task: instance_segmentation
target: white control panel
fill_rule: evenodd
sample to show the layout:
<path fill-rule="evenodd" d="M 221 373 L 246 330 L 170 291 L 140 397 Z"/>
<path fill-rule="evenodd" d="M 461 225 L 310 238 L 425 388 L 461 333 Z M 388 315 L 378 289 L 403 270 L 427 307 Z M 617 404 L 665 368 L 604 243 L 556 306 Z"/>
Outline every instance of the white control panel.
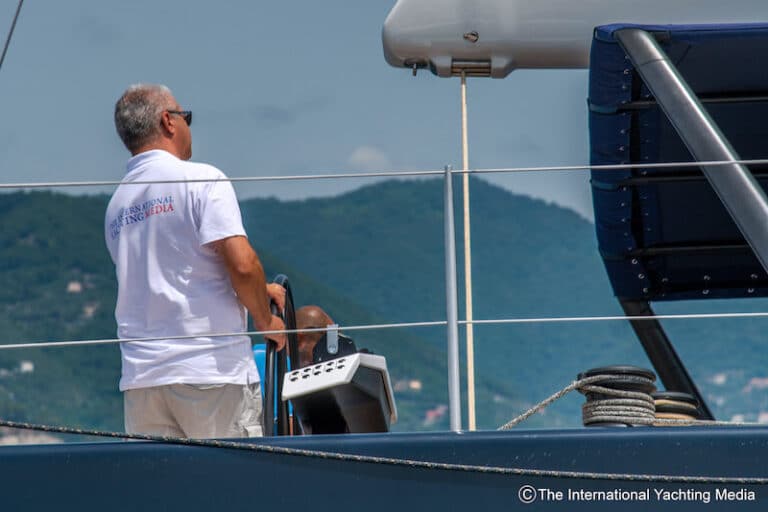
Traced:
<path fill-rule="evenodd" d="M 390 419 L 391 423 L 395 423 L 397 419 L 397 413 L 385 357 L 378 355 L 362 353 L 357 353 L 298 369 L 287 373 L 283 385 L 282 400 L 290 400 L 323 390 L 351 383 L 358 369 L 362 367 L 380 372 L 383 379 L 391 412 Z"/>

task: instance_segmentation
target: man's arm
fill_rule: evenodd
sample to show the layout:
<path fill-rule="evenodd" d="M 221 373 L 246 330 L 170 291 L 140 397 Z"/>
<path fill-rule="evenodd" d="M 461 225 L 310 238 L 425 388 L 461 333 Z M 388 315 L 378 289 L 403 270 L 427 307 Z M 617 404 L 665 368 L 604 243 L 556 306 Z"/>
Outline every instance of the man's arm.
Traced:
<path fill-rule="evenodd" d="M 263 268 L 257 255 L 245 236 L 233 236 L 213 242 L 209 245 L 222 257 L 229 274 L 231 282 L 239 300 L 248 310 L 252 316 L 256 328 L 261 331 L 272 330 L 283 330 L 285 327 L 281 319 L 271 314 L 269 306 L 269 295 Z M 269 335 L 269 339 L 273 339 L 278 344 L 278 350 L 282 350 L 286 338 L 284 334 Z"/>

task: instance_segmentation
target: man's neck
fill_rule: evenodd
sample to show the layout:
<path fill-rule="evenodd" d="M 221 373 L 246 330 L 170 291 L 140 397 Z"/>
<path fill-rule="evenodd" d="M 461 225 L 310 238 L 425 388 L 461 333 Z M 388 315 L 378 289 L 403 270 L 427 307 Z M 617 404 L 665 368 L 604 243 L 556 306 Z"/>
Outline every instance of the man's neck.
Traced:
<path fill-rule="evenodd" d="M 178 151 L 173 144 L 170 143 L 163 140 L 158 142 L 158 141 L 146 144 L 138 148 L 134 151 L 132 153 L 133 156 L 149 151 L 154 150 L 162 150 L 167 152 L 177 157 L 178 158 L 182 158 Z"/>

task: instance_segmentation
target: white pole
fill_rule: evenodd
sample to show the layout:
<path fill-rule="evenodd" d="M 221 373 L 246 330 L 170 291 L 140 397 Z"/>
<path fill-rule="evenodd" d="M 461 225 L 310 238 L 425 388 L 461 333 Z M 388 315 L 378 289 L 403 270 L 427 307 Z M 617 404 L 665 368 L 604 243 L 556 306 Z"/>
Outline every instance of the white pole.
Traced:
<path fill-rule="evenodd" d="M 465 172 L 463 176 L 463 218 L 464 232 L 465 292 L 466 326 L 467 378 L 468 427 L 470 431 L 476 430 L 475 396 L 474 363 L 473 318 L 471 255 L 470 201 L 469 173 Z M 461 77 L 462 143 L 463 170 L 468 172 L 469 166 L 467 118 L 466 74 L 463 70 Z"/>
<path fill-rule="evenodd" d="M 447 337 L 449 404 L 450 427 L 452 431 L 461 431 L 461 416 L 459 354 L 458 324 L 457 288 L 456 267 L 455 238 L 452 179 L 451 167 L 446 165 L 444 179 L 444 219 L 446 287 Z"/>

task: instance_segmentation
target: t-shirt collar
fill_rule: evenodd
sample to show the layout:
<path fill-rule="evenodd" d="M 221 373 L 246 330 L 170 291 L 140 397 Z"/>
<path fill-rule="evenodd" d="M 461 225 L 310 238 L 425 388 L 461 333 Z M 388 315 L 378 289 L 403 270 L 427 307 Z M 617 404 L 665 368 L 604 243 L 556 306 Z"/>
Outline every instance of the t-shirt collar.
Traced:
<path fill-rule="evenodd" d="M 126 166 L 126 173 L 129 173 L 134 170 L 150 161 L 158 159 L 177 159 L 173 154 L 161 149 L 153 149 L 137 154 L 129 159 Z"/>

